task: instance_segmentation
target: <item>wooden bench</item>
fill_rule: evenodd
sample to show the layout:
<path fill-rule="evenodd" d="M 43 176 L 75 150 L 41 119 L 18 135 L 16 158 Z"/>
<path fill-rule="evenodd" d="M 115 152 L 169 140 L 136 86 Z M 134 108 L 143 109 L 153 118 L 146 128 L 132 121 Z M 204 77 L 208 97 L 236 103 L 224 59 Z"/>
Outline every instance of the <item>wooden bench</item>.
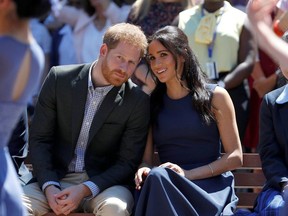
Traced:
<path fill-rule="evenodd" d="M 235 187 L 236 193 L 239 199 L 238 203 L 237 208 L 245 208 L 249 209 L 253 208 L 254 203 L 259 192 L 262 188 L 266 180 L 262 170 L 259 154 L 255 153 L 243 153 L 243 166 L 233 171 L 235 178 Z M 93 213 L 72 213 L 68 216 L 93 216 Z M 159 164 L 159 159 L 157 153 L 154 154 L 153 162 L 155 165 Z M 52 213 L 48 213 L 44 216 L 56 216 L 56 214 Z"/>
<path fill-rule="evenodd" d="M 238 168 L 234 171 L 233 172 L 235 179 L 235 187 L 236 193 L 239 199 L 238 203 L 237 208 L 246 208 L 251 209 L 253 206 L 257 196 L 265 183 L 266 179 L 262 171 L 262 167 L 260 158 L 259 154 L 255 153 L 244 153 L 243 156 L 243 166 Z"/>

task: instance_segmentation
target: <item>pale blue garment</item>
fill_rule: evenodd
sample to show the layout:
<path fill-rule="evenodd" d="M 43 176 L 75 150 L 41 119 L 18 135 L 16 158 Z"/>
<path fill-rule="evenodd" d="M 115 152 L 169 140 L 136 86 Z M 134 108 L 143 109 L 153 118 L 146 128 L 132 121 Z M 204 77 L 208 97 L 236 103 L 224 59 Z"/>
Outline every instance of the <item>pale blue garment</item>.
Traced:
<path fill-rule="evenodd" d="M 35 41 L 30 44 L 26 44 L 8 36 L 0 36 L 0 171 L 0 216 L 16 216 L 27 215 L 22 204 L 21 197 L 22 190 L 19 184 L 15 170 L 8 152 L 7 145 L 12 132 L 32 95 L 33 91 L 38 87 L 40 79 L 44 66 L 44 56 L 42 51 Z M 20 66 L 27 51 L 31 51 L 31 62 L 30 66 L 31 68 L 27 83 L 20 97 L 15 101 L 12 100 L 12 93 L 14 85 L 16 81 Z"/>

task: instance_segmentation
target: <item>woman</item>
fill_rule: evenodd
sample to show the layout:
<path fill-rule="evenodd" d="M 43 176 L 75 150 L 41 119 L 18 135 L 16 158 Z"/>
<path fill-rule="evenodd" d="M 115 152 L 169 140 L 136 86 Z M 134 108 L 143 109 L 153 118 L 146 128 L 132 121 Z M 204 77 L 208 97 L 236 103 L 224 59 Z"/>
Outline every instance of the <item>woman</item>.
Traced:
<path fill-rule="evenodd" d="M 0 168 L 1 172 L 0 177 L 0 216 L 13 215 L 21 216 L 27 214 L 21 202 L 21 189 L 7 148 L 7 144 L 14 128 L 25 109 L 41 78 L 41 72 L 44 66 L 44 57 L 40 47 L 37 44 L 33 37 L 29 27 L 29 18 L 44 15 L 50 10 L 50 0 L 2 0 L 0 3 L 0 63 L 1 66 L 0 71 Z"/>
<path fill-rule="evenodd" d="M 158 29 L 168 25 L 171 25 L 181 11 L 194 5 L 193 0 L 137 0 L 133 5 L 128 17 L 127 22 L 140 26 L 144 33 L 148 36 L 152 35 Z M 142 90 L 148 94 L 155 88 L 155 84 L 149 73 L 147 73 L 148 68 L 146 62 L 142 61 L 135 72 L 132 76 L 132 81 L 142 88 Z"/>
<path fill-rule="evenodd" d="M 238 134 L 233 104 L 226 90 L 213 84 L 208 84 L 196 58 L 188 44 L 187 36 L 177 27 L 167 26 L 155 32 L 149 40 L 148 55 L 149 64 L 156 79 L 156 87 L 151 96 L 151 127 L 142 163 L 135 176 L 136 189 L 142 189 L 136 208 L 135 215 L 217 215 L 232 215 L 238 200 L 234 192 L 234 178 L 230 171 L 242 165 L 242 150 Z M 154 145 L 158 151 L 161 164 L 158 168 L 151 168 Z M 221 157 L 221 142 L 225 152 Z"/>

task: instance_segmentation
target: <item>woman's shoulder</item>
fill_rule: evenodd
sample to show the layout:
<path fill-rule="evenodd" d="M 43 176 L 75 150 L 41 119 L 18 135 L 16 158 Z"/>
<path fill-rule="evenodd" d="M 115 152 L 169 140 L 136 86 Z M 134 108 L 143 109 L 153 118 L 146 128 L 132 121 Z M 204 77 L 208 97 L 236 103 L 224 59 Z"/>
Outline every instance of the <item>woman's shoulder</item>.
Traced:
<path fill-rule="evenodd" d="M 225 107 L 233 105 L 232 100 L 229 94 L 225 88 L 221 87 L 220 87 L 216 84 L 213 85 L 214 88 L 212 96 L 212 103 L 215 108 L 223 109 Z"/>

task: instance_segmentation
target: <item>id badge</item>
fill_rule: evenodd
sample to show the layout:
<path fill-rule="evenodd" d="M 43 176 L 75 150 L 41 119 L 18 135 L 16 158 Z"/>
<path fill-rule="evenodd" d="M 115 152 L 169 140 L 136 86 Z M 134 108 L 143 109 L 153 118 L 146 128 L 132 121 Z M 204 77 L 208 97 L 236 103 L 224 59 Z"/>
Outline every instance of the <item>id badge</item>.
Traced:
<path fill-rule="evenodd" d="M 214 61 L 210 61 L 206 63 L 206 67 L 208 78 L 214 80 L 219 78 L 218 73 L 216 69 L 216 63 Z"/>

